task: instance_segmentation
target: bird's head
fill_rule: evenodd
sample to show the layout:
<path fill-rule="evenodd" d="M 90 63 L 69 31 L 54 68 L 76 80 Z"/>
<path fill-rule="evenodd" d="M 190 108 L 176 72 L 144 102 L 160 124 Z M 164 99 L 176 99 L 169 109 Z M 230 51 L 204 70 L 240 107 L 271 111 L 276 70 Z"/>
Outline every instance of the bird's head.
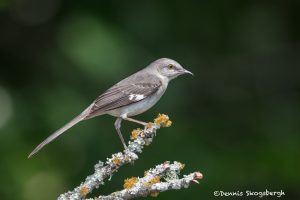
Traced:
<path fill-rule="evenodd" d="M 185 69 L 177 62 L 171 59 L 166 58 L 162 58 L 157 60 L 152 63 L 153 65 L 157 70 L 160 75 L 168 79 L 169 80 L 171 80 L 179 76 L 180 75 L 186 74 L 190 74 L 193 75 L 193 73 Z"/>

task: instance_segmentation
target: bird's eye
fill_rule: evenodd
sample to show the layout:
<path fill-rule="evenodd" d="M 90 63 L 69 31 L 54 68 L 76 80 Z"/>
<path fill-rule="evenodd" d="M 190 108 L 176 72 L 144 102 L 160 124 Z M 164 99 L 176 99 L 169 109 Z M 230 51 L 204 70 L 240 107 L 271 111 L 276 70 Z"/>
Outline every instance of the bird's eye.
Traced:
<path fill-rule="evenodd" d="M 167 67 L 169 68 L 167 69 L 173 69 L 175 67 L 171 64 L 170 63 Z"/>

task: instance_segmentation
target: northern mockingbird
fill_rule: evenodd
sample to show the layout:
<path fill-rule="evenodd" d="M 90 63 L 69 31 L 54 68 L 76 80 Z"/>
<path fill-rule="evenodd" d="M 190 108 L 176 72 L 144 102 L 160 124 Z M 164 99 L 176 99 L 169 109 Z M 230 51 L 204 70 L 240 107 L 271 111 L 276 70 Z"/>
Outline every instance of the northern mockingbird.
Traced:
<path fill-rule="evenodd" d="M 89 106 L 80 114 L 48 137 L 33 150 L 28 157 L 29 158 L 35 154 L 46 145 L 70 128 L 79 122 L 88 119 L 101 115 L 108 114 L 117 118 L 114 124 L 117 132 L 125 149 L 128 148 L 127 147 L 120 130 L 122 120 L 126 120 L 140 124 L 144 126 L 148 123 L 146 123 L 129 117 L 143 113 L 157 103 L 164 93 L 166 91 L 169 81 L 183 74 L 192 74 L 191 72 L 185 69 L 177 62 L 171 59 L 166 58 L 162 58 L 153 62 L 143 69 L 117 83 L 102 94 Z"/>

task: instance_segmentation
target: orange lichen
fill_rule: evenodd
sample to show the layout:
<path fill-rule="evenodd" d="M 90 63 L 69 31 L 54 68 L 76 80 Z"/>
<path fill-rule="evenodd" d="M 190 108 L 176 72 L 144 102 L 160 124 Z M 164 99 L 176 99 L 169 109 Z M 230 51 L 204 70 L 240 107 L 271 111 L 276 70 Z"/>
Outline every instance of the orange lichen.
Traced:
<path fill-rule="evenodd" d="M 130 161 L 130 157 L 126 155 L 125 154 L 125 158 L 124 158 L 126 162 Z"/>
<path fill-rule="evenodd" d="M 148 129 L 152 128 L 153 124 L 152 122 L 148 122 L 146 125 L 147 130 Z"/>
<path fill-rule="evenodd" d="M 115 156 L 111 162 L 115 165 L 120 165 L 121 164 L 121 160 L 117 157 L 116 158 Z"/>
<path fill-rule="evenodd" d="M 160 177 L 158 176 L 156 176 L 154 177 L 145 183 L 144 182 L 144 186 L 146 186 L 147 187 L 160 182 Z"/>
<path fill-rule="evenodd" d="M 124 181 L 123 188 L 125 189 L 129 189 L 133 187 L 138 181 L 138 178 L 136 177 L 132 177 L 128 179 L 125 179 Z"/>
<path fill-rule="evenodd" d="M 150 195 L 152 197 L 157 197 L 159 194 L 159 192 L 151 192 Z"/>
<path fill-rule="evenodd" d="M 180 170 L 183 170 L 185 166 L 185 164 L 184 163 L 180 163 Z"/>
<path fill-rule="evenodd" d="M 80 193 L 82 196 L 86 196 L 89 192 L 89 189 L 86 187 L 84 186 L 80 188 Z"/>
<path fill-rule="evenodd" d="M 169 119 L 170 118 L 166 115 L 164 114 L 160 114 L 157 116 L 158 117 L 154 119 L 154 123 L 155 123 L 163 127 L 170 127 L 172 123 Z"/>
<path fill-rule="evenodd" d="M 146 170 L 145 172 L 144 170 L 144 176 L 147 176 L 149 171 L 150 170 Z"/>
<path fill-rule="evenodd" d="M 138 137 L 142 132 L 143 131 L 139 128 L 135 129 L 131 132 L 131 137 L 129 137 L 133 140 L 138 138 Z"/>

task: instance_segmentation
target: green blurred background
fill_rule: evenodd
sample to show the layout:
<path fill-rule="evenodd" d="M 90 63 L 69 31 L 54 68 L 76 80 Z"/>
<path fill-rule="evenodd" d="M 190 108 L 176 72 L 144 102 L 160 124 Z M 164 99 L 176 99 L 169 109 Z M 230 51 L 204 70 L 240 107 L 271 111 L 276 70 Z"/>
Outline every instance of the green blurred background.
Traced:
<path fill-rule="evenodd" d="M 27 156 L 38 143 L 88 106 L 99 94 L 118 81 L 142 68 L 157 58 L 168 57 L 176 60 L 196 75 L 181 77 L 171 83 L 165 95 L 155 107 L 136 118 L 149 122 L 159 113 L 167 113 L 173 122 L 172 127 L 160 130 L 153 144 L 148 147 L 133 166 L 125 166 L 105 185 L 91 195 L 107 194 L 122 188 L 123 180 L 130 176 L 143 176 L 143 171 L 166 160 L 177 160 L 186 164 L 183 174 L 198 170 L 205 175 L 200 184 L 184 190 L 161 193 L 158 199 L 221 199 L 213 196 L 214 190 L 233 191 L 245 191 L 284 190 L 286 199 L 299 199 L 300 170 L 300 122 L 300 19 L 300 1 L 219 1 L 102 1 L 22 0 L 0 0 L 0 199 L 48 200 L 54 199 L 60 194 L 75 187 L 92 171 L 95 163 L 122 149 L 113 125 L 114 117 L 104 116 L 80 123 L 28 161 Z M 138 126 L 126 121 L 121 128 L 128 141 L 130 130 Z"/>

